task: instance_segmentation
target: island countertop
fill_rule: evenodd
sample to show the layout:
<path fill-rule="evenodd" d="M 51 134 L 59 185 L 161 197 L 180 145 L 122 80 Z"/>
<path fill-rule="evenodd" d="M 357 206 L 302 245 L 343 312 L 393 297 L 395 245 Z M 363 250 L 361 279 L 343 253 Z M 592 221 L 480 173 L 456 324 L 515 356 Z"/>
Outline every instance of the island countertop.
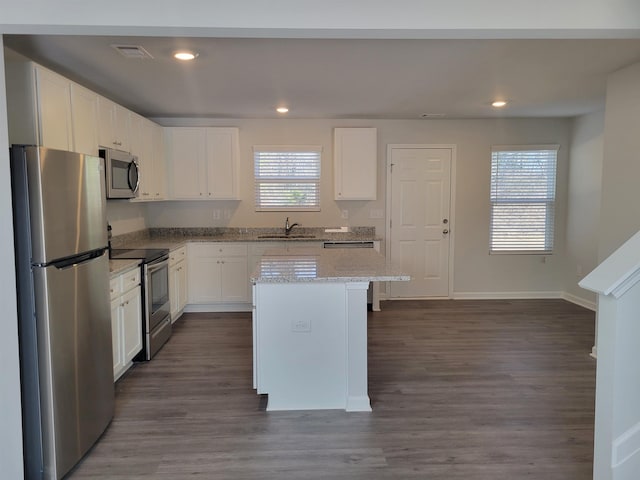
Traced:
<path fill-rule="evenodd" d="M 326 249 L 314 247 L 297 247 L 269 249 L 264 253 L 251 276 L 251 283 L 333 282 L 390 281 L 410 281 L 410 276 L 388 264 L 386 258 L 372 249 Z"/>

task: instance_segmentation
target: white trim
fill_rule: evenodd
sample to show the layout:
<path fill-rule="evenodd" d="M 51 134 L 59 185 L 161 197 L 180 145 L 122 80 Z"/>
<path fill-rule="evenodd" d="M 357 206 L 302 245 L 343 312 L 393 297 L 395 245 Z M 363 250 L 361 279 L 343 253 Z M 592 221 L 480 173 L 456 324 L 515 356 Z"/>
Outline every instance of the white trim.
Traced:
<path fill-rule="evenodd" d="M 456 300 L 494 300 L 517 299 L 563 299 L 564 292 L 556 291 L 516 291 L 514 292 L 454 292 L 452 298 Z"/>
<path fill-rule="evenodd" d="M 253 145 L 252 150 L 254 153 L 257 152 L 314 152 L 323 153 L 323 145 L 292 145 L 288 144 L 286 145 Z"/>
<path fill-rule="evenodd" d="M 595 345 L 592 348 L 590 355 L 592 358 L 597 359 L 597 349 Z"/>
<path fill-rule="evenodd" d="M 252 303 L 221 303 L 219 304 L 194 304 L 186 305 L 184 311 L 186 313 L 195 312 L 193 313 L 225 312 L 252 312 Z"/>
<path fill-rule="evenodd" d="M 454 290 L 454 261 L 455 229 L 456 168 L 457 162 L 457 144 L 387 144 L 387 156 L 385 164 L 386 180 L 386 190 L 385 194 L 386 198 L 385 255 L 387 259 L 391 259 L 391 231 L 390 227 L 391 217 L 391 161 L 393 149 L 415 149 L 419 148 L 430 149 L 449 149 L 451 152 L 450 179 L 449 230 L 449 246 L 448 273 L 449 281 L 447 297 L 425 297 L 421 299 L 452 298 L 452 293 Z M 392 299 L 388 297 L 390 291 L 388 283 L 385 294 L 386 299 Z M 407 300 L 410 298 L 401 298 Z"/>
<path fill-rule="evenodd" d="M 519 151 L 540 150 L 559 151 L 560 145 L 558 144 L 534 144 L 526 145 L 492 145 L 491 148 L 492 152 L 495 151 Z"/>
<path fill-rule="evenodd" d="M 595 312 L 596 310 L 596 302 L 585 299 L 569 293 L 567 292 L 563 292 L 563 299 L 572 303 L 588 309 Z"/>

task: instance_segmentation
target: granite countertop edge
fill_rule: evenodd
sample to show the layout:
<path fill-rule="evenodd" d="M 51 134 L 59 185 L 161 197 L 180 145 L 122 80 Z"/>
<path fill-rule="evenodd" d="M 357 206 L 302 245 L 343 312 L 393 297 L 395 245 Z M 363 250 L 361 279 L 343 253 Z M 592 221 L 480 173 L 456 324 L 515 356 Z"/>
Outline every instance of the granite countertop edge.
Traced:
<path fill-rule="evenodd" d="M 141 263 L 141 259 L 109 259 L 109 266 L 110 280 L 121 274 L 139 267 Z"/>
<path fill-rule="evenodd" d="M 173 251 L 191 242 L 196 243 L 218 242 L 241 243 L 265 243 L 274 242 L 292 244 L 303 244 L 316 242 L 337 241 L 381 241 L 381 238 L 375 235 L 375 229 L 371 227 L 355 227 L 351 232 L 324 232 L 324 228 L 313 228 L 301 229 L 287 238 L 264 238 L 264 236 L 281 235 L 283 229 L 265 228 L 220 228 L 216 229 L 208 228 L 156 228 L 115 237 L 112 242 L 113 248 L 166 248 Z M 312 237 L 295 238 L 295 235 L 312 235 Z"/>

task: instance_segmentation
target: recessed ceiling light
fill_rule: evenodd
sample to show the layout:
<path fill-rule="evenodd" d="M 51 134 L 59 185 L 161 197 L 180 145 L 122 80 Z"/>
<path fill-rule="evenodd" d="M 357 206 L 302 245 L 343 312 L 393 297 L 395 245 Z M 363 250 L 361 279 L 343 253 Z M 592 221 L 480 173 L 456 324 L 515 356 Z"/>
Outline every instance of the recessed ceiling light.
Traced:
<path fill-rule="evenodd" d="M 195 59 L 198 55 L 199 54 L 187 51 L 179 51 L 174 54 L 175 59 L 186 61 Z"/>
<path fill-rule="evenodd" d="M 507 102 L 505 101 L 499 100 L 498 101 L 494 101 L 491 105 L 496 108 L 500 108 L 506 106 L 507 104 Z"/>
<path fill-rule="evenodd" d="M 275 110 L 279 113 L 286 113 L 290 110 L 286 107 L 279 107 Z"/>

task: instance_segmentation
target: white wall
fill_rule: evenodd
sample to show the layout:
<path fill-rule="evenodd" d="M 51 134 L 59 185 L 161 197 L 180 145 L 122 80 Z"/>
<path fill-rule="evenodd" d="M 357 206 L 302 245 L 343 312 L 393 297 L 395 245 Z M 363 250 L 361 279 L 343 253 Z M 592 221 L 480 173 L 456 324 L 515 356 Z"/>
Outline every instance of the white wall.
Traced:
<path fill-rule="evenodd" d="M 149 227 L 178 226 L 282 226 L 287 213 L 254 212 L 252 146 L 260 144 L 313 144 L 323 146 L 321 197 L 321 212 L 293 212 L 289 214 L 292 220 L 307 226 L 375 226 L 380 237 L 385 235 L 385 219 L 370 219 L 371 210 L 385 209 L 386 161 L 386 145 L 399 143 L 430 144 L 457 144 L 456 209 L 452 224 L 455 240 L 454 293 L 460 297 L 473 297 L 545 295 L 563 290 L 563 274 L 564 236 L 570 121 L 561 119 L 455 120 L 251 120 L 154 119 L 164 125 L 187 125 L 236 126 L 240 128 L 241 170 L 241 201 L 213 202 L 163 202 L 147 206 L 147 222 Z M 556 254 L 545 257 L 520 255 L 489 255 L 489 207 L 490 153 L 492 144 L 550 144 L 560 144 L 558 175 L 558 199 L 556 223 Z M 378 200 L 371 202 L 333 201 L 332 129 L 337 126 L 369 126 L 378 128 Z M 341 210 L 349 211 L 349 220 L 341 219 Z M 213 219 L 215 210 L 219 210 L 220 220 Z"/>
<path fill-rule="evenodd" d="M 145 220 L 146 210 L 145 204 L 139 203 L 131 203 L 125 200 L 107 200 L 107 221 L 112 227 L 112 234 L 117 235 L 142 230 L 148 228 Z"/>
<path fill-rule="evenodd" d="M 604 153 L 602 188 L 602 200 L 599 230 L 598 260 L 602 261 L 630 237 L 640 229 L 640 62 L 613 74 L 608 78 L 605 117 Z"/>
<path fill-rule="evenodd" d="M 1 274 L 0 305 L 2 305 L 2 314 L 0 318 L 0 396 L 0 476 L 9 479 L 19 479 L 23 477 L 22 462 L 22 440 L 20 387 L 17 332 L 17 310 L 15 290 L 16 281 L 15 276 L 14 244 L 13 239 L 11 199 L 8 146 L 8 135 L 6 101 L 4 94 L 5 82 L 2 37 L 0 37 L 0 96 L 0 226 L 0 254 Z"/>
<path fill-rule="evenodd" d="M 598 233 L 600 213 L 603 153 L 604 121 L 604 111 L 578 117 L 574 120 L 572 132 L 569 161 L 568 200 L 566 240 L 566 263 L 565 290 L 572 300 L 591 306 L 595 305 L 596 295 L 579 287 L 576 283 L 598 265 Z"/>

